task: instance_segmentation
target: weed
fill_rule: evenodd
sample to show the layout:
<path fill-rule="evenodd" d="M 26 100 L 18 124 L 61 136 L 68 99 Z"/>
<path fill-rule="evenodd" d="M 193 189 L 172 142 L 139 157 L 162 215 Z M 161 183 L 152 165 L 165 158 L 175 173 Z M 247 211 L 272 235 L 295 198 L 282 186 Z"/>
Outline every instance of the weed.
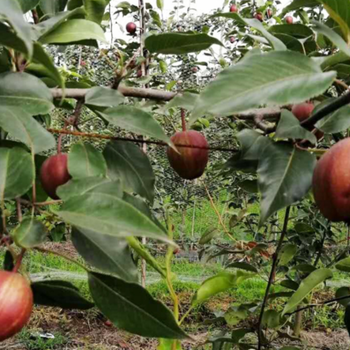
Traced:
<path fill-rule="evenodd" d="M 64 336 L 59 333 L 55 332 L 54 334 L 54 338 L 50 339 L 42 338 L 36 335 L 36 331 L 32 329 L 33 330 L 29 330 L 25 328 L 16 336 L 25 346 L 27 350 L 39 350 L 58 349 L 62 349 L 63 345 L 67 344 L 69 340 Z"/>

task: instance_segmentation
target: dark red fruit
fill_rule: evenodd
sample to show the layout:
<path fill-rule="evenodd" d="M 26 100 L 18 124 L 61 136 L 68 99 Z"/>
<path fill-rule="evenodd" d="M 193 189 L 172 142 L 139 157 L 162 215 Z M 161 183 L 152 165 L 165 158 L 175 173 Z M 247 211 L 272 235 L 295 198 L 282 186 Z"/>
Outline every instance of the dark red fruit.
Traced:
<path fill-rule="evenodd" d="M 349 179 L 350 169 L 350 138 L 346 138 L 335 145 L 323 155 L 316 165 L 313 176 L 313 192 L 316 204 L 324 216 L 331 221 L 338 222 L 343 221 L 350 224 L 350 183 Z"/>
<path fill-rule="evenodd" d="M 81 66 L 84 67 L 86 66 L 86 62 L 82 60 L 81 62 Z"/>
<path fill-rule="evenodd" d="M 263 22 L 263 15 L 261 13 L 257 13 L 257 15 L 256 13 L 254 17 L 260 21 L 261 22 Z"/>
<path fill-rule="evenodd" d="M 167 151 L 167 156 L 172 167 L 177 173 L 181 177 L 185 179 L 191 180 L 199 177 L 203 174 L 208 162 L 209 153 L 207 149 L 184 147 L 177 146 L 178 153 L 169 147 Z M 193 146 L 207 148 L 208 144 L 206 138 L 200 133 L 191 129 L 190 131 L 186 131 L 178 132 L 170 138 L 174 144 Z"/>
<path fill-rule="evenodd" d="M 29 321 L 33 306 L 33 294 L 30 286 L 24 277 L 17 273 L 4 271 L 0 271 L 0 341 L 7 339 L 19 332 Z"/>
<path fill-rule="evenodd" d="M 175 248 L 177 249 L 174 249 L 173 254 L 176 255 L 180 253 L 180 249 L 179 248 Z"/>
<path fill-rule="evenodd" d="M 234 43 L 236 39 L 234 38 L 236 37 L 231 36 L 230 39 L 230 43 Z"/>
<path fill-rule="evenodd" d="M 197 73 L 198 71 L 198 67 L 192 67 L 192 71 L 193 73 Z"/>
<path fill-rule="evenodd" d="M 137 27 L 135 23 L 131 22 L 130 22 L 126 25 L 126 29 L 129 34 L 135 34 L 136 32 Z"/>
<path fill-rule="evenodd" d="M 68 155 L 64 153 L 59 153 L 59 154 L 52 156 L 45 161 L 42 166 L 40 175 L 43 188 L 48 195 L 53 199 L 59 199 L 56 192 L 57 188 L 62 185 L 68 182 L 71 177 L 68 171 Z"/>
<path fill-rule="evenodd" d="M 238 11 L 238 7 L 234 4 L 232 4 L 230 8 L 230 12 L 233 13 L 237 13 Z"/>
<path fill-rule="evenodd" d="M 137 78 L 141 78 L 143 75 L 142 71 L 140 68 L 137 72 Z"/>
<path fill-rule="evenodd" d="M 287 16 L 285 19 L 286 23 L 289 24 L 293 24 L 293 20 L 294 21 L 292 16 Z"/>

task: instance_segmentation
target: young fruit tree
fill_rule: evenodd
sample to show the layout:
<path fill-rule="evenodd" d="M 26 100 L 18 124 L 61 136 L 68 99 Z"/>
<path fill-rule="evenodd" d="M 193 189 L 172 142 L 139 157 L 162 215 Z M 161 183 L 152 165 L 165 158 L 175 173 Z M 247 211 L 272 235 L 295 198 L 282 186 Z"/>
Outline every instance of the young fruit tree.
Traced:
<path fill-rule="evenodd" d="M 234 290 L 246 279 L 261 278 L 267 282 L 263 297 L 249 304 L 233 304 L 219 316 L 226 324 L 219 336 L 209 336 L 203 349 L 299 349 L 304 312 L 331 304 L 344 308 L 344 323 L 350 332 L 350 293 L 347 285 L 331 292 L 335 295 L 319 303 L 312 303 L 312 293 L 333 277 L 334 271 L 350 272 L 349 246 L 333 256 L 326 252 L 327 245 L 337 243 L 338 233 L 347 230 L 350 220 L 350 139 L 350 95 L 348 83 L 350 79 L 350 2 L 345 0 L 292 1 L 282 9 L 279 1 L 225 1 L 223 7 L 194 19 L 180 13 L 182 1 L 177 2 L 167 18 L 163 0 L 156 1 L 156 6 L 142 0 L 115 4 L 107 0 L 0 0 L 0 197 L 1 218 L 0 247 L 5 259 L 0 274 L 0 341 L 8 340 L 28 324 L 34 305 L 86 310 L 95 307 L 118 329 L 147 338 L 157 338 L 160 350 L 184 350 L 183 342 L 194 341 L 184 323 L 200 305 L 221 293 Z M 155 187 L 166 184 L 166 173 L 155 176 L 153 150 L 164 148 L 177 181 L 198 179 L 211 201 L 210 186 L 226 187 L 232 196 L 231 205 L 238 209 L 227 227 L 216 209 L 224 245 L 215 245 L 213 231 L 205 233 L 198 243 L 210 257 L 225 256 L 225 270 L 205 280 L 193 293 L 190 307 L 184 310 L 174 287 L 175 276 L 171 260 L 182 252 L 175 241 L 170 205 L 177 206 Z M 35 280 L 25 259 L 30 259 L 31 253 L 54 254 L 73 261 L 62 253 L 45 248 L 48 233 L 41 216 L 52 215 L 63 224 L 81 260 L 73 260 L 86 272 L 90 298 L 85 298 L 74 284 L 64 279 Z M 140 282 L 138 257 L 147 263 L 164 281 L 172 300 L 170 308 L 155 299 Z M 165 259 L 155 259 L 145 240 L 164 246 Z M 156 199 L 163 204 L 164 217 L 160 219 L 153 207 Z M 126 35 L 116 38 L 113 29 L 116 22 Z M 246 238 L 238 237 L 236 227 L 245 224 Z M 260 205 L 259 217 L 248 210 L 252 203 Z M 63 55 L 75 58 L 69 69 Z M 281 338 L 287 339 L 293 345 L 285 346 Z M 211 173 L 210 184 L 204 184 Z"/>

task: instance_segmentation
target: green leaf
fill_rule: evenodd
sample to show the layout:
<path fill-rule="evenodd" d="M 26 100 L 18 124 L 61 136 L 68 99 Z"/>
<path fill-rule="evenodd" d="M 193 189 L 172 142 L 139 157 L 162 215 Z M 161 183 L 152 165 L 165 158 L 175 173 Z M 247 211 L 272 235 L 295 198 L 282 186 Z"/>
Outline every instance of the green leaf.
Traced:
<path fill-rule="evenodd" d="M 34 50 L 33 59 L 34 61 L 43 65 L 47 72 L 47 76 L 52 78 L 61 88 L 64 88 L 64 81 L 58 70 L 55 66 L 51 58 L 46 52 L 42 46 L 38 43 L 34 43 Z"/>
<path fill-rule="evenodd" d="M 95 149 L 91 144 L 83 143 L 78 143 L 73 145 L 69 154 L 68 161 L 68 166 L 69 174 L 75 179 L 91 177 L 106 176 L 107 172 L 107 165 L 102 153 Z"/>
<path fill-rule="evenodd" d="M 317 123 L 316 127 L 322 131 L 330 134 L 342 132 L 347 130 L 350 126 L 350 117 L 349 119 L 350 111 L 350 106 L 346 105 L 339 109 L 335 112 L 324 118 Z M 335 100 L 330 99 L 323 103 L 318 106 L 322 107 L 331 102 Z"/>
<path fill-rule="evenodd" d="M 302 8 L 309 7 L 313 8 L 314 7 L 319 6 L 319 4 L 318 0 L 293 0 L 291 4 L 284 8 L 282 12 L 279 16 L 279 17 L 283 17 L 286 13 Z"/>
<path fill-rule="evenodd" d="M 85 97 L 85 103 L 87 106 L 106 107 L 115 107 L 126 101 L 125 100 L 124 96 L 117 90 L 112 89 L 104 87 L 94 87 L 89 89 Z"/>
<path fill-rule="evenodd" d="M 4 46 L 26 54 L 28 54 L 28 48 L 25 44 L 25 43 L 16 33 L 12 31 L 11 27 L 10 27 L 3 23 L 0 23 L 0 44 Z"/>
<path fill-rule="evenodd" d="M 337 290 L 335 294 L 335 298 L 337 298 L 337 299 L 342 297 L 349 296 L 349 298 L 343 299 L 338 301 L 338 303 L 346 307 L 349 305 L 350 301 L 350 288 L 348 287 L 342 287 L 338 289 Z"/>
<path fill-rule="evenodd" d="M 294 114 L 287 110 L 282 110 L 281 116 L 276 132 L 276 137 L 282 139 L 291 139 L 304 140 L 304 139 L 309 141 L 313 144 L 317 144 L 317 139 L 314 134 L 309 131 L 301 126 L 299 121 L 294 115 Z"/>
<path fill-rule="evenodd" d="M 9 72 L 0 74 L 0 105 L 4 107 L 20 107 L 26 110 L 26 112 L 33 115 L 40 114 L 44 114 L 50 112 L 53 107 L 52 100 L 52 94 L 45 84 L 35 77 L 26 73 L 14 73 Z"/>
<path fill-rule="evenodd" d="M 114 277 L 96 273 L 89 273 L 89 287 L 93 298 L 97 306 L 108 319 L 110 320 L 119 328 L 144 337 L 148 337 L 174 339 L 183 339 L 187 337 L 185 333 L 180 329 L 171 312 L 161 303 L 153 299 L 149 293 L 143 288 L 137 284 L 128 283 L 120 279 Z"/>
<path fill-rule="evenodd" d="M 345 272 L 350 272 L 350 257 L 346 258 L 338 262 L 335 266 L 338 270 Z"/>
<path fill-rule="evenodd" d="M 265 54 L 251 54 L 247 56 L 237 64 L 221 72 L 214 81 L 209 84 L 201 94 L 192 115 L 191 122 L 206 113 L 210 113 L 225 116 L 252 108 L 258 107 L 263 104 L 272 105 L 282 105 L 302 102 L 323 93 L 332 83 L 336 75 L 335 71 L 323 73 L 319 65 L 309 58 L 297 52 L 285 51 L 273 51 Z"/>
<path fill-rule="evenodd" d="M 40 0 L 18 0 L 19 3 L 22 9 L 23 13 L 27 13 L 29 11 L 33 9 L 39 4 Z"/>
<path fill-rule="evenodd" d="M 34 304 L 55 307 L 59 307 L 65 309 L 75 309 L 86 310 L 91 308 L 95 305 L 81 296 L 78 289 L 72 284 L 65 281 L 53 280 L 49 281 L 35 282 L 30 285 L 33 291 L 34 299 Z"/>
<path fill-rule="evenodd" d="M 100 177 L 92 177 L 90 178 L 85 178 L 73 179 L 58 188 L 58 193 L 60 198 L 65 201 L 75 196 L 79 196 L 90 192 L 99 193 L 108 193 L 113 194 L 120 198 L 121 198 L 123 194 L 122 187 L 120 181 L 110 181 L 109 179 Z"/>
<path fill-rule="evenodd" d="M 34 174 L 35 172 L 30 154 L 21 148 L 16 147 L 11 149 L 4 148 L 0 148 L 0 200 L 7 199 L 13 199 L 26 193 L 32 185 L 34 178 Z"/>
<path fill-rule="evenodd" d="M 304 273 L 308 273 L 308 274 L 316 270 L 316 269 L 317 268 L 312 265 L 306 263 L 302 263 L 293 267 L 292 270 L 294 270 L 299 271 Z"/>
<path fill-rule="evenodd" d="M 270 329 L 280 328 L 282 322 L 281 317 L 281 313 L 275 310 L 266 310 L 263 315 L 262 323 L 263 325 L 264 326 Z"/>
<path fill-rule="evenodd" d="M 246 180 L 241 182 L 240 183 L 239 181 L 238 186 L 244 190 L 249 193 L 258 193 L 258 185 L 257 180 Z"/>
<path fill-rule="evenodd" d="M 254 276 L 254 274 L 249 274 L 242 271 L 238 271 L 234 274 L 229 273 L 225 272 L 222 272 L 204 281 L 200 287 L 197 291 L 192 301 L 192 305 L 196 305 L 201 303 L 217 294 L 228 290 L 234 287 L 245 280 L 250 278 Z"/>
<path fill-rule="evenodd" d="M 163 0 L 157 0 L 157 7 L 162 11 L 163 11 L 164 5 L 164 4 Z"/>
<path fill-rule="evenodd" d="M 274 143 L 270 142 L 265 148 L 260 160 L 258 170 L 258 175 L 259 189 L 262 195 L 260 225 L 264 223 L 268 217 L 275 212 L 300 200 L 307 194 L 312 182 L 313 171 L 316 164 L 316 157 L 308 152 L 300 150 L 287 143 Z"/>
<path fill-rule="evenodd" d="M 0 20 L 4 20 L 9 23 L 23 43 L 26 46 L 29 58 L 31 57 L 33 52 L 33 48 L 31 34 L 31 27 L 28 22 L 24 21 L 22 10 L 18 1 L 10 0 L 2 0 L 0 10 Z"/>
<path fill-rule="evenodd" d="M 65 8 L 68 1 L 69 0 L 40 0 L 40 8 L 42 12 L 46 15 L 50 15 L 51 16 L 59 12 L 65 11 L 64 10 Z"/>
<path fill-rule="evenodd" d="M 140 148 L 133 144 L 128 142 L 116 141 L 108 144 L 103 153 L 107 163 L 108 171 L 108 176 L 113 180 L 120 180 L 125 191 L 134 192 L 147 199 L 152 203 L 154 199 L 154 190 L 155 178 L 152 167 L 148 158 Z"/>
<path fill-rule="evenodd" d="M 289 289 L 293 290 L 297 290 L 299 288 L 299 284 L 294 281 L 287 279 L 285 280 L 284 280 L 279 284 L 282 286 Z"/>
<path fill-rule="evenodd" d="M 98 24 L 101 24 L 106 7 L 108 5 L 108 1 L 104 0 L 83 0 L 84 6 L 86 10 L 87 14 L 87 15 L 86 19 L 94 22 Z"/>
<path fill-rule="evenodd" d="M 73 43 L 81 41 L 90 40 L 95 40 L 103 42 L 107 42 L 106 41 L 103 30 L 99 25 L 93 22 L 87 20 L 81 19 L 71 19 L 71 20 L 64 22 L 56 29 L 43 36 L 39 39 L 42 44 L 66 44 Z"/>
<path fill-rule="evenodd" d="M 298 248 L 295 244 L 287 243 L 289 244 L 285 244 L 282 248 L 279 257 L 279 264 L 283 266 L 288 264 L 294 257 L 297 252 Z"/>
<path fill-rule="evenodd" d="M 339 35 L 333 30 L 324 24 L 320 22 L 314 21 L 310 22 L 313 24 L 313 29 L 318 33 L 320 33 L 324 35 L 330 39 L 335 46 L 348 56 L 350 57 L 350 48 L 340 35 Z"/>
<path fill-rule="evenodd" d="M 24 218 L 22 222 L 17 226 L 11 234 L 17 246 L 28 249 L 38 246 L 43 243 L 47 237 L 47 232 L 45 227 L 43 223 L 33 218 Z"/>
<path fill-rule="evenodd" d="M 176 95 L 164 108 L 167 110 L 174 107 L 181 107 L 189 111 L 190 111 L 194 108 L 196 101 L 200 94 L 196 94 L 188 92 L 184 92 L 182 93 L 176 94 Z"/>
<path fill-rule="evenodd" d="M 150 113 L 148 113 L 141 109 L 135 107 L 122 105 L 122 106 L 108 108 L 102 111 L 97 111 L 96 113 L 113 125 L 124 129 L 131 132 L 145 136 L 149 136 L 163 141 L 169 144 L 171 143 L 169 137 L 165 133 L 163 129 L 160 124 L 156 121 Z"/>
<path fill-rule="evenodd" d="M 309 37 L 314 35 L 314 33 L 308 26 L 298 23 L 294 23 L 296 24 L 286 24 L 274 25 L 269 28 L 269 31 L 275 35 L 279 34 L 291 36 L 298 39 L 305 39 Z"/>
<path fill-rule="evenodd" d="M 55 147 L 55 140 L 52 134 L 50 133 L 44 128 L 29 114 L 24 109 L 13 107 L 4 107 L 0 106 L 0 127 L 7 131 L 11 136 L 21 141 L 30 147 L 35 154 L 51 149 Z"/>
<path fill-rule="evenodd" d="M 201 245 L 204 245 L 208 243 L 217 235 L 218 235 L 218 232 L 216 228 L 208 228 L 203 234 L 199 241 L 200 246 Z"/>
<path fill-rule="evenodd" d="M 332 277 L 332 271 L 326 268 L 321 268 L 313 272 L 306 278 L 302 281 L 298 289 L 288 301 L 283 311 L 282 316 L 288 313 L 298 306 L 303 299 L 316 287 L 327 279 Z"/>
<path fill-rule="evenodd" d="M 65 221 L 81 229 L 85 229 L 93 231 L 99 234 L 104 234 L 119 237 L 137 236 L 142 237 L 147 237 L 166 242 L 172 243 L 160 228 L 147 217 L 137 209 L 114 194 L 90 192 L 79 196 L 75 196 L 66 201 L 57 213 Z"/>
<path fill-rule="evenodd" d="M 235 326 L 248 317 L 248 311 L 246 308 L 242 307 L 233 307 L 235 308 L 231 309 L 225 313 L 224 318 L 228 325 L 231 326 Z"/>
<path fill-rule="evenodd" d="M 138 282 L 138 271 L 136 266 L 132 259 L 128 243 L 124 239 L 101 233 L 97 233 L 86 229 L 79 229 L 73 228 L 72 233 L 72 242 L 79 253 L 88 264 L 101 271 L 109 274 L 117 276 L 127 282 Z"/>
<path fill-rule="evenodd" d="M 225 267 L 228 268 L 234 268 L 241 269 L 243 270 L 252 272 L 257 273 L 258 271 L 254 266 L 245 262 L 233 262 L 235 263 L 231 263 Z"/>
<path fill-rule="evenodd" d="M 222 46 L 224 45 L 217 39 L 206 34 L 194 34 L 172 33 L 161 33 L 163 34 L 152 35 L 147 37 L 145 41 L 145 46 L 151 53 L 172 54 L 176 55 L 202 51 L 208 49 L 211 45 L 216 44 Z"/>
<path fill-rule="evenodd" d="M 333 20 L 338 23 L 348 44 L 350 43 L 350 19 L 348 15 L 350 11 L 350 1 L 348 0 L 339 1 L 333 0 L 317 0 L 323 4 L 325 9 Z"/>

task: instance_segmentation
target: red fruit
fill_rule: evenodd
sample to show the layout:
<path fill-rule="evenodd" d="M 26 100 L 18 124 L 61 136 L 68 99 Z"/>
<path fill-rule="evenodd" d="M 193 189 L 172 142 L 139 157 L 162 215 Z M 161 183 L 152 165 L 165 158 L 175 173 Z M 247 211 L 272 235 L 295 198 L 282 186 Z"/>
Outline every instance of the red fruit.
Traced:
<path fill-rule="evenodd" d="M 207 149 L 184 147 L 176 147 L 180 154 L 169 147 L 167 151 L 167 156 L 172 167 L 180 177 L 190 180 L 200 177 L 203 174 L 208 162 L 209 153 Z M 206 138 L 200 133 L 191 129 L 190 131 L 186 131 L 178 132 L 170 138 L 174 144 L 202 147 L 209 147 Z"/>
<path fill-rule="evenodd" d="M 20 274 L 12 272 L 0 271 L 0 341 L 7 339 L 19 332 L 27 323 L 29 321 L 33 306 L 33 294 L 29 284 Z"/>
<path fill-rule="evenodd" d="M 173 254 L 176 255 L 181 251 L 179 250 L 181 249 L 177 248 L 175 250 L 174 248 Z"/>
<path fill-rule="evenodd" d="M 273 15 L 273 13 L 271 9 L 267 9 L 266 14 L 268 18 L 271 18 Z"/>
<path fill-rule="evenodd" d="M 233 43 L 234 43 L 236 39 L 234 38 L 236 37 L 231 36 L 230 38 L 230 42 Z"/>
<path fill-rule="evenodd" d="M 192 71 L 193 73 L 197 73 L 198 71 L 198 67 L 192 67 Z"/>
<path fill-rule="evenodd" d="M 141 78 L 143 75 L 142 71 L 140 68 L 137 72 L 137 78 Z"/>
<path fill-rule="evenodd" d="M 82 60 L 81 62 L 81 66 L 84 67 L 86 66 L 86 62 Z"/>
<path fill-rule="evenodd" d="M 108 321 L 105 321 L 105 325 L 108 327 L 112 327 L 113 325 L 111 321 L 110 320 L 106 320 Z"/>
<path fill-rule="evenodd" d="M 309 118 L 314 109 L 314 105 L 311 103 L 304 102 L 306 103 L 297 104 L 292 107 L 292 112 L 300 122 L 301 122 Z"/>
<path fill-rule="evenodd" d="M 287 16 L 285 19 L 286 23 L 289 24 L 293 24 L 293 20 L 294 21 L 292 16 Z"/>
<path fill-rule="evenodd" d="M 233 13 L 237 13 L 238 11 L 238 7 L 234 4 L 232 4 L 230 8 L 230 12 Z"/>
<path fill-rule="evenodd" d="M 263 22 L 263 15 L 261 13 L 257 13 L 254 17 L 260 21 L 261 22 Z"/>
<path fill-rule="evenodd" d="M 131 22 L 130 22 L 126 25 L 126 29 L 129 34 L 135 34 L 136 32 L 137 27 L 135 23 Z"/>
<path fill-rule="evenodd" d="M 335 222 L 343 221 L 350 224 L 350 183 L 349 179 L 350 169 L 350 138 L 346 138 L 335 145 L 323 155 L 316 165 L 313 176 L 313 190 L 315 201 L 322 214 L 328 219 Z"/>
<path fill-rule="evenodd" d="M 59 153 L 59 154 L 52 156 L 45 161 L 42 166 L 40 174 L 42 186 L 45 191 L 51 198 L 55 199 L 59 199 L 56 192 L 57 188 L 62 185 L 68 182 L 71 177 L 68 171 L 68 155 L 64 153 Z"/>

